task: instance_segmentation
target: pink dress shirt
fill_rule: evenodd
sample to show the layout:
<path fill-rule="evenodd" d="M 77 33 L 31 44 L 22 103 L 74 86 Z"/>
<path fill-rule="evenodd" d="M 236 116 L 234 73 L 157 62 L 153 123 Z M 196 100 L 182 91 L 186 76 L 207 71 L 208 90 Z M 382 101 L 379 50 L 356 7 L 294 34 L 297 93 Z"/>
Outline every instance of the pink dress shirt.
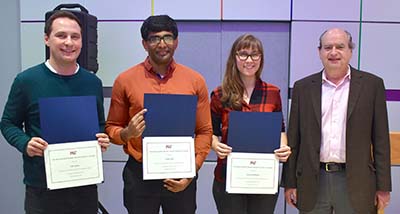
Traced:
<path fill-rule="evenodd" d="M 350 81 L 350 67 L 347 73 L 343 79 L 337 84 L 335 84 L 327 79 L 325 72 L 324 70 L 322 74 L 322 101 L 321 110 L 322 116 L 321 120 L 322 126 L 320 156 L 320 162 L 327 162 L 346 163 L 346 129 L 347 111 Z"/>

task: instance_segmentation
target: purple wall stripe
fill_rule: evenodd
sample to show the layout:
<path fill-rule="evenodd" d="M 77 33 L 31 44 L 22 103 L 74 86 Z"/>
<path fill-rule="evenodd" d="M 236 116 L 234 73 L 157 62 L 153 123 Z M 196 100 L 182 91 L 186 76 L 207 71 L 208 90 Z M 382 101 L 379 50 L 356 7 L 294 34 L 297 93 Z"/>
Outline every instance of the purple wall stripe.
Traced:
<path fill-rule="evenodd" d="M 400 101 L 400 91 L 399 89 L 395 90 L 393 89 L 389 89 L 387 90 L 386 91 L 386 97 L 387 101 Z"/>

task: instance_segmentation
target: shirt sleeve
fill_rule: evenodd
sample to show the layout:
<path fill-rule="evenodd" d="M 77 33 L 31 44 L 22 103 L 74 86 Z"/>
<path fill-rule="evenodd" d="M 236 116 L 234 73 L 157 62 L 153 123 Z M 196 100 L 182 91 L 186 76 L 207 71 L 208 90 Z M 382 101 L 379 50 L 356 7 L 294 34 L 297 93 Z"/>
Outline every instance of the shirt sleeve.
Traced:
<path fill-rule="evenodd" d="M 297 181 L 296 172 L 297 160 L 299 152 L 300 130 L 299 123 L 300 115 L 299 103 L 300 95 L 300 91 L 304 89 L 299 86 L 298 82 L 294 83 L 290 112 L 289 126 L 287 135 L 288 141 L 288 145 L 291 149 L 292 152 L 287 161 L 283 165 L 281 184 L 282 187 L 291 188 L 297 188 Z"/>
<path fill-rule="evenodd" d="M 221 126 L 222 124 L 222 111 L 223 109 L 222 104 L 219 97 L 217 93 L 217 89 L 211 93 L 211 100 L 210 104 L 211 112 L 211 118 L 212 122 L 213 134 L 217 136 L 222 136 Z"/>
<path fill-rule="evenodd" d="M 97 107 L 98 111 L 99 129 L 100 132 L 105 132 L 105 122 L 104 107 L 104 103 L 103 86 L 102 82 L 99 78 L 98 83 L 98 87 L 97 92 L 98 90 L 97 97 Z"/>
<path fill-rule="evenodd" d="M 209 152 L 211 147 L 211 143 L 212 129 L 210 115 L 210 107 L 209 103 L 207 87 L 206 86 L 205 81 L 202 77 L 196 85 L 198 86 L 197 92 L 198 99 L 196 115 L 195 141 L 196 168 L 199 170 L 207 156 Z"/>
<path fill-rule="evenodd" d="M 285 127 L 284 116 L 282 110 L 282 103 L 280 93 L 280 89 L 277 89 L 276 94 L 276 107 L 275 111 L 277 112 L 281 112 L 282 114 L 282 119 L 281 132 L 285 132 Z"/>
<path fill-rule="evenodd" d="M 379 78 L 376 82 L 376 90 L 374 102 L 373 122 L 372 133 L 373 153 L 375 166 L 376 170 L 376 177 L 377 181 L 376 184 L 377 190 L 384 191 L 391 191 L 392 189 L 391 177 L 390 148 L 389 130 L 386 101 L 385 87 L 382 79 Z"/>
<path fill-rule="evenodd" d="M 26 97 L 24 94 L 24 89 L 23 84 L 18 77 L 16 77 L 11 87 L 7 102 L 5 106 L 0 126 L 1 131 L 7 142 L 13 146 L 22 153 L 26 155 L 26 147 L 31 137 L 26 134 L 23 130 L 23 125 L 25 121 L 25 117 L 27 113 L 27 108 Z"/>
<path fill-rule="evenodd" d="M 111 142 L 120 145 L 124 145 L 125 143 L 121 138 L 120 133 L 123 128 L 128 124 L 129 120 L 129 103 L 125 95 L 123 85 L 121 82 L 121 78 L 117 78 L 113 86 L 110 107 L 106 123 L 105 131 L 110 136 Z"/>

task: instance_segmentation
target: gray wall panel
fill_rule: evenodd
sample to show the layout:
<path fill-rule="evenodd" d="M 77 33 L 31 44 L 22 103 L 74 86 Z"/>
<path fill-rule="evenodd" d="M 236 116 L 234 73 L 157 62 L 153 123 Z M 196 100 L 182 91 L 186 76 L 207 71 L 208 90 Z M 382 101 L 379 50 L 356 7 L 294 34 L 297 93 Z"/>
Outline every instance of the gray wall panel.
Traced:
<path fill-rule="evenodd" d="M 21 18 L 22 21 L 31 20 L 40 20 L 44 21 L 45 17 L 45 13 L 52 10 L 60 4 L 63 4 L 68 3 L 64 0 L 41 0 L 40 2 L 36 1 L 26 0 L 19 0 L 20 4 Z M 73 3 L 78 3 L 85 6 L 85 0 L 74 0 Z"/>
<path fill-rule="evenodd" d="M 99 68 L 97 75 L 103 80 L 103 86 L 111 87 L 118 75 L 127 69 L 143 61 L 147 55 L 147 54 L 142 45 L 142 39 L 140 33 L 141 22 L 136 21 L 126 22 L 118 21 L 112 22 L 98 22 L 98 58 Z"/>
<path fill-rule="evenodd" d="M 20 38 L 21 44 L 21 57 L 22 63 L 21 61 L 22 71 L 37 64 L 45 61 L 45 53 L 44 30 L 44 23 L 42 22 L 40 23 L 23 23 L 20 25 L 21 31 L 21 40 Z"/>
<path fill-rule="evenodd" d="M 224 0 L 223 3 L 223 20 L 277 20 L 281 21 L 286 20 L 290 20 L 291 12 L 291 0 L 247 0 L 245 3 L 241 0 Z"/>
<path fill-rule="evenodd" d="M 399 22 L 400 20 L 400 15 L 399 11 L 400 5 L 400 1 L 396 0 L 363 0 L 363 10 L 362 8 L 363 16 L 363 21 L 381 21 L 386 22 L 384 21 L 393 22 Z"/>
<path fill-rule="evenodd" d="M 98 184 L 99 200 L 106 209 L 110 214 L 126 214 L 127 212 L 123 204 L 123 186 L 122 173 L 125 163 L 123 162 L 103 162 L 104 176 L 104 183 L 99 185 Z"/>
<path fill-rule="evenodd" d="M 398 58 L 398 51 L 400 48 L 400 44 L 398 40 L 400 36 L 400 24 L 376 23 L 366 23 L 362 25 L 362 33 L 360 59 L 360 65 L 361 69 L 371 72 L 383 78 L 387 89 L 400 89 L 400 77 L 399 73 L 400 61 Z"/>
<path fill-rule="evenodd" d="M 388 115 L 389 121 L 389 130 L 392 131 L 400 131 L 400 119 L 399 121 L 400 115 L 400 102 L 387 102 Z M 400 178 L 399 179 L 400 181 Z"/>
<path fill-rule="evenodd" d="M 11 0 L 3 0 L 0 9 L 0 28 L 3 29 L 0 44 L 1 47 L 0 52 L 1 78 L 0 91 L 0 112 L 2 113 L 7 99 L 11 84 L 14 78 L 21 69 L 20 44 L 20 24 L 19 16 L 20 14 L 19 1 Z M 0 137 L 0 154 L 1 158 L 0 165 L 1 174 L 0 185 L 0 213 L 23 213 L 24 195 L 25 190 L 23 183 L 22 156 L 20 152 L 6 142 L 2 135 Z"/>
<path fill-rule="evenodd" d="M 154 4 L 154 15 L 161 14 L 167 14 L 175 19 L 180 20 L 216 20 L 220 19 L 221 1 L 211 0 L 194 1 L 182 0 L 171 0 L 167 1 L 163 0 L 153 0 Z"/>
<path fill-rule="evenodd" d="M 293 13 L 292 18 L 294 20 L 312 20 L 310 21 L 318 20 L 349 21 L 358 21 L 360 16 L 360 0 L 354 0 L 350 1 L 346 0 L 326 1 L 316 0 L 292 0 Z"/>
<path fill-rule="evenodd" d="M 209 93 L 218 85 L 220 84 L 221 78 L 221 64 L 224 60 L 221 56 L 221 28 L 220 23 L 216 22 L 178 22 L 179 34 L 179 42 L 178 47 L 175 53 L 175 58 L 177 62 L 190 67 L 202 74 L 206 81 Z"/>
<path fill-rule="evenodd" d="M 84 0 L 85 5 L 84 6 L 88 9 L 90 14 L 95 14 L 99 20 L 138 20 L 147 18 L 151 13 L 151 8 L 152 0 L 114 0 L 110 1 L 106 0 L 107 1 L 91 0 Z"/>

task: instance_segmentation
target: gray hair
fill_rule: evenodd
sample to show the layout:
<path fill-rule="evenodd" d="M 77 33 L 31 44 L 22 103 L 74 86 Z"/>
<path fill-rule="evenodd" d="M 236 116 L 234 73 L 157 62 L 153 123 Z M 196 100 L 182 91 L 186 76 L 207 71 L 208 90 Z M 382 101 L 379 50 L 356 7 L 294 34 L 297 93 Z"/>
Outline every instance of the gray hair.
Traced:
<path fill-rule="evenodd" d="M 355 48 L 355 44 L 352 40 L 352 35 L 346 30 L 342 30 L 346 33 L 348 40 L 348 45 L 350 49 L 354 49 Z M 319 44 L 318 49 L 321 49 L 322 47 L 322 39 L 325 34 L 332 29 L 328 29 L 330 30 L 325 30 L 321 35 L 319 38 Z"/>

